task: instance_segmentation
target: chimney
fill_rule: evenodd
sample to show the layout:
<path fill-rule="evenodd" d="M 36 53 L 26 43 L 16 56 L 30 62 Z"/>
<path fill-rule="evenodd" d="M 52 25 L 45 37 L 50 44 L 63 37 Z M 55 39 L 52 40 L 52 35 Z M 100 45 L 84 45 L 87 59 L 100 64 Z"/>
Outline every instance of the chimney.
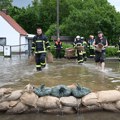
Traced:
<path fill-rule="evenodd" d="M 2 9 L 2 12 L 6 14 L 7 16 L 8 12 L 7 14 L 7 9 Z"/>

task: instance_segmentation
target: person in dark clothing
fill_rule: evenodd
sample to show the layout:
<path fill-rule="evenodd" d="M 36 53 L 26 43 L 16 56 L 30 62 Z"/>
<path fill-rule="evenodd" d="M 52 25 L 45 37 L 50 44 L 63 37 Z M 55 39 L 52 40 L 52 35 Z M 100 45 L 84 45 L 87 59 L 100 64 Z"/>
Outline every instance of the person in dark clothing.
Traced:
<path fill-rule="evenodd" d="M 93 35 L 90 35 L 88 41 L 88 47 L 89 49 L 90 57 L 94 57 L 95 56 L 94 52 L 94 48 L 93 44 L 94 40 L 95 40 Z"/>
<path fill-rule="evenodd" d="M 54 47 L 56 50 L 56 58 L 61 58 L 61 51 L 63 47 L 62 46 L 62 41 L 61 43 L 60 39 L 59 37 L 55 43 Z"/>
<path fill-rule="evenodd" d="M 79 65 L 79 63 L 83 63 L 84 62 L 83 53 L 84 49 L 82 48 L 84 48 L 83 43 L 83 41 L 79 35 L 77 36 L 76 37 L 74 41 L 73 45 L 76 50 L 77 57 L 78 63 Z"/>
<path fill-rule="evenodd" d="M 98 31 L 98 36 L 93 43 L 93 45 L 95 48 L 95 61 L 97 66 L 99 67 L 100 66 L 103 72 L 105 68 L 105 49 L 108 45 L 107 39 L 104 37 L 102 31 Z"/>
<path fill-rule="evenodd" d="M 46 36 L 44 34 L 43 36 L 42 29 L 41 28 L 37 28 L 37 36 L 36 34 L 33 38 L 32 45 L 32 53 L 36 53 L 35 54 L 36 70 L 38 71 L 41 71 L 43 69 L 40 69 L 46 66 L 45 58 L 46 56 L 46 50 L 50 50 L 50 48 L 49 41 L 48 41 Z"/>

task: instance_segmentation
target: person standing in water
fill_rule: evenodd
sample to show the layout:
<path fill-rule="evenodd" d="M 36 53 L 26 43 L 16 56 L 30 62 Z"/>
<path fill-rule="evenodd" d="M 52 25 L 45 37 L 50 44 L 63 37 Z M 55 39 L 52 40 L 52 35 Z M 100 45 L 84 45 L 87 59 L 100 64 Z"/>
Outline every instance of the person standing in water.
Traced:
<path fill-rule="evenodd" d="M 93 44 L 94 40 L 95 40 L 93 35 L 90 35 L 88 41 L 88 47 L 89 49 L 90 57 L 94 57 L 94 48 Z"/>
<path fill-rule="evenodd" d="M 46 50 L 50 50 L 50 45 L 48 40 L 46 36 L 42 33 L 42 30 L 39 26 L 36 30 L 37 34 L 33 37 L 32 46 L 32 54 L 35 53 L 36 70 L 38 71 L 41 71 L 43 67 L 44 68 L 46 65 L 46 61 L 45 60 L 46 54 Z"/>
<path fill-rule="evenodd" d="M 95 48 L 95 61 L 97 66 L 102 68 L 101 69 L 103 72 L 105 68 L 105 50 L 108 45 L 108 41 L 107 40 L 104 36 L 102 31 L 98 31 L 98 35 L 94 42 L 93 41 L 93 45 Z"/>

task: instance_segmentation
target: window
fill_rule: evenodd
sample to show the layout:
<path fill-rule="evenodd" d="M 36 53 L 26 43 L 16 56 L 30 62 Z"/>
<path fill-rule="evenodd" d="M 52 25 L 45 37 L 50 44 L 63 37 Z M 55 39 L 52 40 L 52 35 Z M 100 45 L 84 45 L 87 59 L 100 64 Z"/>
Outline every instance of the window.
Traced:
<path fill-rule="evenodd" d="M 4 37 L 0 37 L 0 46 L 5 46 L 6 44 L 6 38 Z"/>

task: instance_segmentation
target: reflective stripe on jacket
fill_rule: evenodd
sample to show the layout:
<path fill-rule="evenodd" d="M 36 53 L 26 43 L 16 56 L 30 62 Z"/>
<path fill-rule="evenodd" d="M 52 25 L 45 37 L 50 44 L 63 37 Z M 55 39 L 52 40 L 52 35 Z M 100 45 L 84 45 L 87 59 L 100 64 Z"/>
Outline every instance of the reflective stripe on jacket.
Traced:
<path fill-rule="evenodd" d="M 32 44 L 32 50 L 36 53 L 41 53 L 46 52 L 46 49 L 50 47 L 49 42 L 46 37 L 47 36 L 41 35 L 37 35 L 35 36 L 34 36 Z"/>

